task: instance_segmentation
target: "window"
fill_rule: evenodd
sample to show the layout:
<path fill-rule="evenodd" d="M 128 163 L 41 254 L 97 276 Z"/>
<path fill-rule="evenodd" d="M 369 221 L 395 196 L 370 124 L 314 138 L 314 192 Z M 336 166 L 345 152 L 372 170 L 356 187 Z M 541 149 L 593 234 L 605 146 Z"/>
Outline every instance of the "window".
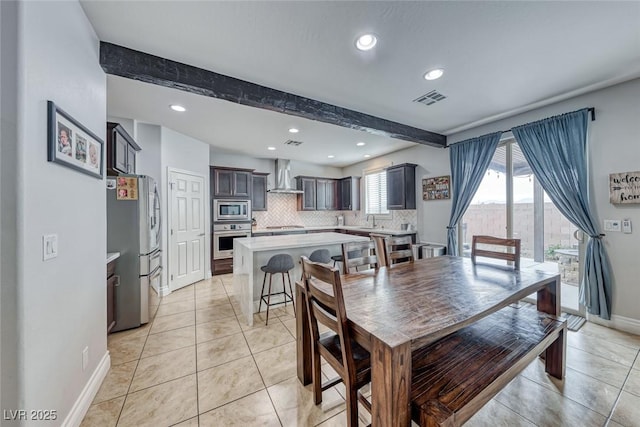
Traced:
<path fill-rule="evenodd" d="M 390 213 L 387 207 L 387 194 L 386 173 L 386 169 L 374 169 L 376 170 L 365 171 L 365 215 L 373 215 L 388 214 Z"/>

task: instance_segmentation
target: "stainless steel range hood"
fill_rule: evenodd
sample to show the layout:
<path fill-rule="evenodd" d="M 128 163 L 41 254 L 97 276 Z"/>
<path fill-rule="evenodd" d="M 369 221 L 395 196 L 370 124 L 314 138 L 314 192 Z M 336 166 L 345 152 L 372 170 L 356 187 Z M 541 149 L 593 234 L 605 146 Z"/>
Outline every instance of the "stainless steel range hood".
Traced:
<path fill-rule="evenodd" d="M 304 192 L 296 189 L 291 174 L 290 164 L 290 160 L 286 159 L 275 159 L 275 166 L 276 188 L 267 191 L 272 193 L 295 194 L 300 194 Z"/>

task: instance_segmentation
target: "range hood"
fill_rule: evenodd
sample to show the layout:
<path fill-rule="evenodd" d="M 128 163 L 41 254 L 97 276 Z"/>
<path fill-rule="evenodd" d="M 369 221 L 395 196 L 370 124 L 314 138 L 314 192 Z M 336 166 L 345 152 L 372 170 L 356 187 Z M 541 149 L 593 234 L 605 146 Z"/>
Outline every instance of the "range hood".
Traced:
<path fill-rule="evenodd" d="M 272 193 L 291 194 L 300 194 L 304 192 L 300 190 L 297 190 L 293 184 L 293 180 L 291 176 L 290 160 L 286 159 L 275 159 L 275 167 L 276 187 L 273 189 L 267 191 Z"/>

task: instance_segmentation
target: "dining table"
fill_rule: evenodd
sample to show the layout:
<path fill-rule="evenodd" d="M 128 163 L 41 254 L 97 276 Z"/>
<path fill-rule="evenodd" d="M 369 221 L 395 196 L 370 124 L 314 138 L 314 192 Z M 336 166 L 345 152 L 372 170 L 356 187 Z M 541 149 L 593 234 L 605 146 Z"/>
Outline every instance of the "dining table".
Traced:
<path fill-rule="evenodd" d="M 411 426 L 412 353 L 467 327 L 532 294 L 537 293 L 537 312 L 560 317 L 560 274 L 531 268 L 517 269 L 507 265 L 473 263 L 467 258 L 452 256 L 442 256 L 341 275 L 344 302 L 351 336 L 370 353 L 371 367 L 371 414 L 372 426 Z M 296 285 L 297 370 L 299 380 L 304 386 L 312 382 L 311 336 L 309 327 L 304 285 L 299 281 Z M 565 371 L 566 336 L 562 333 L 546 348 L 546 372 L 561 379 Z"/>

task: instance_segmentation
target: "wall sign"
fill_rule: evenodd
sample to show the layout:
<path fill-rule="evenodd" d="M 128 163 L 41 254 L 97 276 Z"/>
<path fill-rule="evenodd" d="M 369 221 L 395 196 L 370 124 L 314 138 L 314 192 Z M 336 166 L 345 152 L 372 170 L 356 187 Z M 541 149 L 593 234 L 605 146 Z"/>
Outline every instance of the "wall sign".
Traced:
<path fill-rule="evenodd" d="M 450 176 L 439 176 L 441 177 L 427 178 L 422 180 L 423 200 L 441 200 L 450 198 Z"/>
<path fill-rule="evenodd" d="M 609 175 L 610 193 L 610 203 L 615 204 L 640 204 L 640 171 L 633 172 L 615 173 Z"/>

